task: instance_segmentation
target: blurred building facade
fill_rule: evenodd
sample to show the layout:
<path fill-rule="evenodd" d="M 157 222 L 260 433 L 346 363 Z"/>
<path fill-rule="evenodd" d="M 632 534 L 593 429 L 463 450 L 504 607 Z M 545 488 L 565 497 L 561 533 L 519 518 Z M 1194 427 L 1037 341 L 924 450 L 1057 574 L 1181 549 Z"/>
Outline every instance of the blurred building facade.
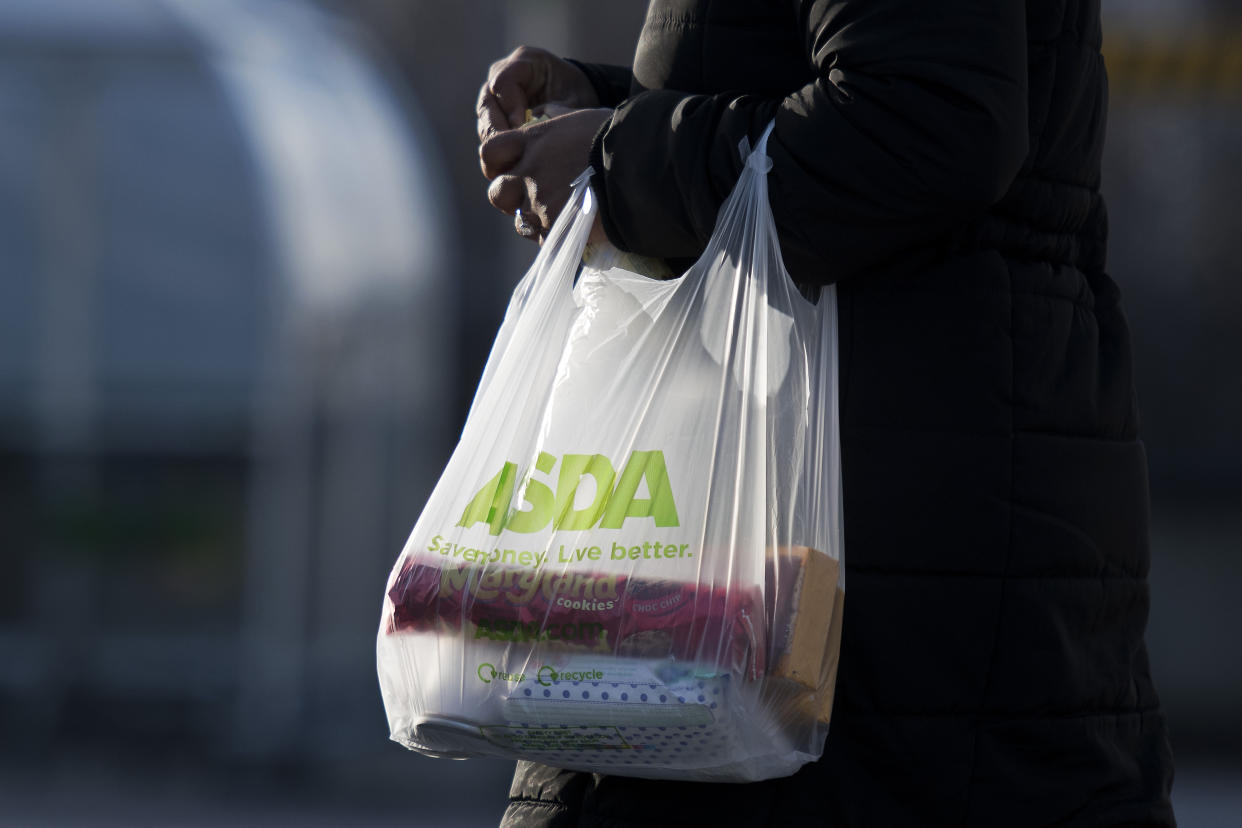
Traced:
<path fill-rule="evenodd" d="M 1235 322 L 1242 305 L 1242 215 L 1235 207 L 1242 195 L 1242 8 L 1229 0 L 1106 2 L 1105 55 L 1110 74 L 1111 97 L 1103 183 L 1110 210 L 1109 269 L 1121 287 L 1133 334 L 1136 382 L 1151 471 L 1152 513 L 1151 611 L 1148 640 L 1153 672 L 1167 711 L 1175 751 L 1182 761 L 1225 761 L 1242 770 L 1242 664 L 1231 656 L 1242 628 L 1242 608 L 1235 596 L 1242 579 L 1242 387 L 1234 375 L 1242 353 L 1242 328 Z"/>
<path fill-rule="evenodd" d="M 447 190 L 433 140 L 417 109 L 356 45 L 340 23 L 299 2 L 19 1 L 0 7 L 0 403 L 0 471 L 6 576 L 0 584 L 0 717 L 7 745 L 54 746 L 76 739 L 173 741 L 217 754 L 271 757 L 355 752 L 381 732 L 372 657 L 380 594 L 390 564 L 452 438 L 454 370 L 453 217 L 442 209 Z"/>

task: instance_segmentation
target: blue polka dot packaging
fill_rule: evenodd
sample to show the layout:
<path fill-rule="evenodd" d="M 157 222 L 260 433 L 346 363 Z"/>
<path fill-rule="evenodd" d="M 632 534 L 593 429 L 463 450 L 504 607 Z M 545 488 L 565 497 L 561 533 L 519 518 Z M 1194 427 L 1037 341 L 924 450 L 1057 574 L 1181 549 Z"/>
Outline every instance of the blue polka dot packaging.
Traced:
<path fill-rule="evenodd" d="M 458 444 L 394 566 L 384 594 L 377 646 L 378 673 L 392 740 L 429 756 L 526 758 L 569 769 L 663 779 L 749 781 L 787 775 L 821 755 L 829 725 L 844 600 L 838 422 L 835 288 L 799 291 L 783 267 L 768 202 L 766 132 L 754 151 L 742 146 L 742 170 L 701 259 L 676 279 L 655 280 L 635 271 L 638 260 L 595 245 L 583 259 L 597 207 L 585 173 L 527 274 L 516 286 Z"/>

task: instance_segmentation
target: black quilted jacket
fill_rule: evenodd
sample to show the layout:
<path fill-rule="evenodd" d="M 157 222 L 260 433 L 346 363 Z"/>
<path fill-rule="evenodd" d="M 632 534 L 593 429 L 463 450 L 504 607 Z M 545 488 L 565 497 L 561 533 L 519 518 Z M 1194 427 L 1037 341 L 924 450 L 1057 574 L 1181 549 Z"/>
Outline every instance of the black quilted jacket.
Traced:
<path fill-rule="evenodd" d="M 820 1 L 654 0 L 631 69 L 585 66 L 605 103 L 618 109 L 594 143 L 595 186 L 609 237 L 622 248 L 675 260 L 695 258 L 711 234 L 717 210 L 739 174 L 738 140 L 755 139 L 772 118 L 770 196 L 786 264 L 798 281 L 838 283 L 841 316 L 842 422 L 847 597 L 838 691 L 824 758 L 790 778 L 748 785 L 688 784 L 593 776 L 519 764 L 506 826 L 1074 826 L 1170 826 L 1171 753 L 1143 641 L 1148 605 L 1147 481 L 1131 379 L 1129 339 L 1117 288 L 1104 270 L 1106 217 L 1098 190 L 1107 105 L 1098 0 L 824 0 Z"/>

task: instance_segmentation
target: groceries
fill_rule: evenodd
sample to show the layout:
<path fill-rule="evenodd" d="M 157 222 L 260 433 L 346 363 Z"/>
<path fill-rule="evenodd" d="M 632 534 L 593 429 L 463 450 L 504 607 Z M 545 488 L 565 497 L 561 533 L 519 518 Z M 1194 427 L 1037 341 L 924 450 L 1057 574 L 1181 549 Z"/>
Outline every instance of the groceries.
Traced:
<path fill-rule="evenodd" d="M 767 555 L 767 592 L 776 603 L 766 609 L 758 587 L 735 589 L 612 575 L 445 562 L 432 558 L 409 558 L 392 584 L 381 650 L 392 661 L 434 664 L 444 646 L 470 653 L 468 670 L 444 688 L 428 675 L 422 693 L 444 696 L 436 715 L 407 720 L 394 730 L 394 738 L 417 750 L 448 756 L 505 755 L 587 770 L 615 769 L 616 762 L 634 775 L 695 778 L 705 771 L 739 772 L 753 751 L 747 735 L 757 731 L 783 745 L 782 731 L 805 717 L 827 723 L 840 626 L 837 561 L 816 550 L 798 547 Z M 771 703 L 779 699 L 795 714 L 773 715 Z"/>
<path fill-rule="evenodd" d="M 440 566 L 435 560 L 410 559 L 389 591 L 393 604 L 392 631 L 459 631 L 474 638 L 553 647 L 612 656 L 670 658 L 682 661 L 704 660 L 703 647 L 711 647 L 711 660 L 742 675 L 757 677 L 763 666 L 762 593 L 758 587 L 731 588 L 579 571 L 562 572 L 554 569 L 523 570 L 499 566 L 483 568 L 467 563 Z"/>

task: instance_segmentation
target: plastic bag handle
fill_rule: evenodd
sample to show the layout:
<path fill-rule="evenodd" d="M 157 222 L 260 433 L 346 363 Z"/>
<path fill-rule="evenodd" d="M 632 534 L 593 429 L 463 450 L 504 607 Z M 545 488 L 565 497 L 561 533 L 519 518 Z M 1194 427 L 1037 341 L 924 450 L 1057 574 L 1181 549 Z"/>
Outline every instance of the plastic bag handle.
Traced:
<path fill-rule="evenodd" d="M 739 143 L 739 155 L 747 167 L 765 175 L 772 170 L 773 163 L 766 153 L 766 145 L 775 125 L 774 119 L 768 124 L 753 150 L 750 145 L 749 136 L 744 136 Z"/>
<path fill-rule="evenodd" d="M 582 235 L 581 247 L 585 247 L 590 224 L 593 223 L 597 207 L 594 194 L 589 182 L 594 173 L 593 168 L 589 166 L 570 183 L 570 194 L 560 214 L 554 223 L 544 244 L 545 247 L 556 247 L 562 237 L 583 222 L 587 222 L 588 226 L 587 234 Z M 572 214 L 570 221 L 566 222 L 563 218 L 567 212 Z"/>
<path fill-rule="evenodd" d="M 544 247 L 559 248 L 562 238 L 567 234 L 572 238 L 574 229 L 582 223 L 588 223 L 588 227 L 580 236 L 577 253 L 579 260 L 585 249 L 589 232 L 589 226 L 593 223 L 598 206 L 590 181 L 594 173 L 593 167 L 589 166 L 570 183 L 570 195 L 562 211 L 562 216 L 554 223 Z M 774 119 L 766 126 L 752 151 L 748 136 L 744 136 L 739 143 L 739 152 L 746 168 L 765 176 L 772 169 L 773 163 L 766 153 L 766 145 L 775 125 Z M 568 222 L 562 220 L 564 213 L 573 211 L 572 220 Z M 763 196 L 766 201 L 766 187 L 763 187 Z"/>
<path fill-rule="evenodd" d="M 766 177 L 773 167 L 773 162 L 766 152 L 767 143 L 775 127 L 774 119 L 767 124 L 753 148 L 747 135 L 738 142 L 738 151 L 743 164 L 742 172 L 735 186 L 735 192 L 742 190 L 742 179 L 749 175 L 757 175 L 759 179 L 745 197 L 752 209 L 751 220 L 760 224 L 767 224 L 772 230 L 771 240 L 776 258 L 780 266 L 780 274 L 786 286 L 796 294 L 799 300 L 813 307 L 817 307 L 824 286 L 809 284 L 800 284 L 793 279 L 785 265 L 780 249 L 768 196 Z M 749 231 L 758 234 L 763 232 L 757 227 L 751 226 Z M 715 242 L 715 233 L 709 247 Z"/>
<path fill-rule="evenodd" d="M 594 169 L 588 167 L 571 182 L 569 196 L 541 246 L 529 270 L 515 288 L 511 304 L 525 305 L 534 295 L 548 293 L 555 294 L 571 290 L 577 270 L 577 263 L 581 261 L 597 208 L 594 194 L 589 184 Z"/>

